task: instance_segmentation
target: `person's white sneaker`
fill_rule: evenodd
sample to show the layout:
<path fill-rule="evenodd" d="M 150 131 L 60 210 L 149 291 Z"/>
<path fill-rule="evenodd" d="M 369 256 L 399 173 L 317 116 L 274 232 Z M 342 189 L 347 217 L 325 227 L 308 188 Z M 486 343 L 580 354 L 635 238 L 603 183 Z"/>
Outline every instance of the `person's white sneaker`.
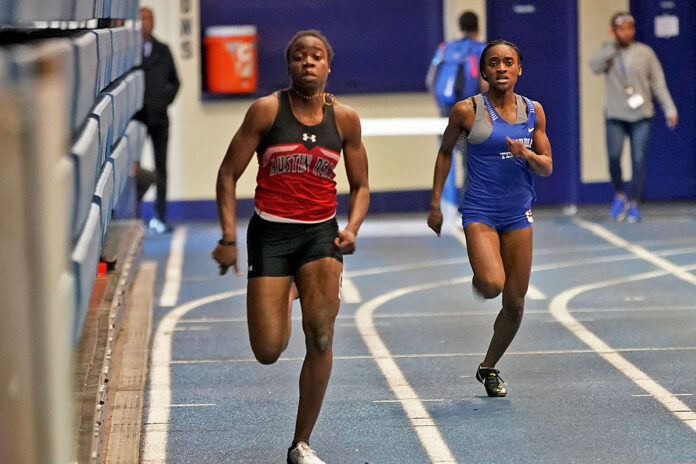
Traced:
<path fill-rule="evenodd" d="M 317 456 L 315 451 L 311 449 L 307 443 L 300 441 L 293 447 L 288 450 L 287 460 L 287 464 L 327 464 Z"/>
<path fill-rule="evenodd" d="M 171 231 L 171 227 L 154 217 L 150 219 L 148 225 L 149 231 L 154 234 L 163 234 Z"/>

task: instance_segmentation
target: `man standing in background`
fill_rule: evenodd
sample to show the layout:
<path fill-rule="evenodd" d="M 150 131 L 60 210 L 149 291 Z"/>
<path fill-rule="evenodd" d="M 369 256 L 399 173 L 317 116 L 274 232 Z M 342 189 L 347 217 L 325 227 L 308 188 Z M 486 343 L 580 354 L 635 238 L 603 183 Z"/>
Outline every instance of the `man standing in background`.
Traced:
<path fill-rule="evenodd" d="M 628 12 L 615 13 L 611 19 L 609 28 L 610 38 L 595 53 L 589 63 L 592 71 L 596 74 L 605 74 L 605 100 L 606 140 L 610 174 L 615 193 L 615 197 L 609 214 L 610 220 L 625 221 L 633 223 L 640 221 L 641 215 L 637 205 L 642 198 L 645 181 L 646 150 L 648 145 L 651 122 L 654 113 L 653 96 L 657 99 L 664 112 L 667 126 L 672 129 L 676 126 L 678 119 L 677 111 L 666 85 L 663 69 L 654 51 L 646 44 L 634 41 L 635 31 L 635 20 Z M 632 169 L 632 178 L 630 190 L 627 195 L 623 184 L 620 160 L 625 136 L 630 138 Z"/>
<path fill-rule="evenodd" d="M 151 9 L 145 7 L 140 9 L 143 40 L 142 61 L 140 68 L 145 72 L 145 88 L 143 106 L 142 110 L 136 114 L 135 118 L 143 122 L 146 126 L 153 145 L 156 178 L 156 192 L 155 215 L 149 222 L 149 230 L 154 233 L 165 233 L 172 229 L 167 223 L 166 208 L 167 178 L 167 153 L 169 133 L 169 120 L 167 112 L 167 108 L 173 101 L 178 91 L 180 84 L 173 58 L 167 45 L 155 39 L 152 35 L 154 23 L 154 16 Z"/>
<path fill-rule="evenodd" d="M 440 112 L 440 117 L 448 117 L 454 105 L 460 101 L 487 89 L 487 83 L 479 76 L 479 60 L 485 44 L 478 41 L 479 35 L 478 17 L 473 11 L 466 11 L 459 16 L 459 27 L 463 34 L 463 38 L 442 43 L 437 49 L 433 58 L 426 77 L 426 85 L 428 89 L 434 96 Z M 445 184 L 442 198 L 455 206 L 458 202 L 457 188 L 455 181 L 455 169 L 451 169 Z M 461 145 L 459 149 L 463 158 L 466 143 Z"/>

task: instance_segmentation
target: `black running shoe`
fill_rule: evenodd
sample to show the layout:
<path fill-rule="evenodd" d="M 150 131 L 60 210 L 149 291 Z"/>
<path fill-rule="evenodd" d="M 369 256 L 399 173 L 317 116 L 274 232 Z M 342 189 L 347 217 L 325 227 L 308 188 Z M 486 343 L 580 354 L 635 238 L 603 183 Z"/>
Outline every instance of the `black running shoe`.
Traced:
<path fill-rule="evenodd" d="M 476 373 L 476 379 L 483 384 L 489 397 L 502 397 L 506 396 L 507 392 L 504 386 L 505 382 L 499 377 L 500 371 L 496 369 L 479 366 Z"/>

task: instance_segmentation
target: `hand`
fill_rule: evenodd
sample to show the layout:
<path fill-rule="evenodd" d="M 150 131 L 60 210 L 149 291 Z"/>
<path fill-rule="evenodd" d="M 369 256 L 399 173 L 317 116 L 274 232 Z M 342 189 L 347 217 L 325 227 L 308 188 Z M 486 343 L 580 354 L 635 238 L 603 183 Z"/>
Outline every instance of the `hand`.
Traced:
<path fill-rule="evenodd" d="M 334 242 L 340 253 L 344 255 L 354 253 L 356 246 L 356 239 L 355 234 L 347 230 L 339 231 L 337 232 L 337 236 Z"/>
<path fill-rule="evenodd" d="M 508 149 L 512 154 L 515 158 L 519 158 L 526 159 L 526 151 L 524 144 L 519 140 L 514 140 L 509 137 L 506 137 L 506 141 L 507 143 Z"/>
<path fill-rule="evenodd" d="M 219 269 L 220 275 L 225 275 L 229 267 L 233 267 L 236 276 L 241 276 L 242 274 L 239 270 L 237 263 L 237 249 L 236 245 L 217 245 L 212 254 L 213 259 L 219 264 Z"/>
<path fill-rule="evenodd" d="M 443 220 L 443 216 L 440 208 L 431 208 L 427 220 L 427 224 L 437 235 L 439 238 L 441 235 L 441 231 Z"/>
<path fill-rule="evenodd" d="M 675 114 L 674 115 L 666 117 L 666 124 L 669 129 L 674 129 L 676 126 L 678 122 L 678 116 L 679 115 Z"/>

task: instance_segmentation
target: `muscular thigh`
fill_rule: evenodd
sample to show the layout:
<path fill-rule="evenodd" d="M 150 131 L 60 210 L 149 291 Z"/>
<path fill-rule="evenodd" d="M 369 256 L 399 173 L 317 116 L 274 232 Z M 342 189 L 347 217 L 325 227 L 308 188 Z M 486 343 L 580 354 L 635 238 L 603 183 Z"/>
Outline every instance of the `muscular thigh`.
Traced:
<path fill-rule="evenodd" d="M 303 316 L 304 324 L 319 325 L 332 324 L 338 312 L 340 302 L 339 291 L 343 266 L 342 262 L 332 257 L 327 257 L 306 263 L 300 267 L 295 277 L 296 284 L 299 292 Z"/>
<path fill-rule="evenodd" d="M 504 279 L 505 275 L 500 252 L 500 238 L 498 232 L 491 226 L 479 222 L 475 222 L 467 225 L 464 229 L 467 243 L 467 251 L 472 269 L 475 275 L 492 280 Z"/>
<path fill-rule="evenodd" d="M 528 288 L 531 270 L 532 256 L 532 227 L 526 227 L 506 232 L 501 235 L 501 254 L 506 276 L 506 281 L 503 293 L 504 299 L 506 296 L 515 298 L 524 297 Z"/>
<path fill-rule="evenodd" d="M 268 341 L 281 341 L 288 335 L 289 327 L 288 302 L 291 280 L 290 276 L 284 277 L 257 277 L 248 279 L 247 288 L 247 317 L 249 330 L 252 339 L 261 338 Z"/>

